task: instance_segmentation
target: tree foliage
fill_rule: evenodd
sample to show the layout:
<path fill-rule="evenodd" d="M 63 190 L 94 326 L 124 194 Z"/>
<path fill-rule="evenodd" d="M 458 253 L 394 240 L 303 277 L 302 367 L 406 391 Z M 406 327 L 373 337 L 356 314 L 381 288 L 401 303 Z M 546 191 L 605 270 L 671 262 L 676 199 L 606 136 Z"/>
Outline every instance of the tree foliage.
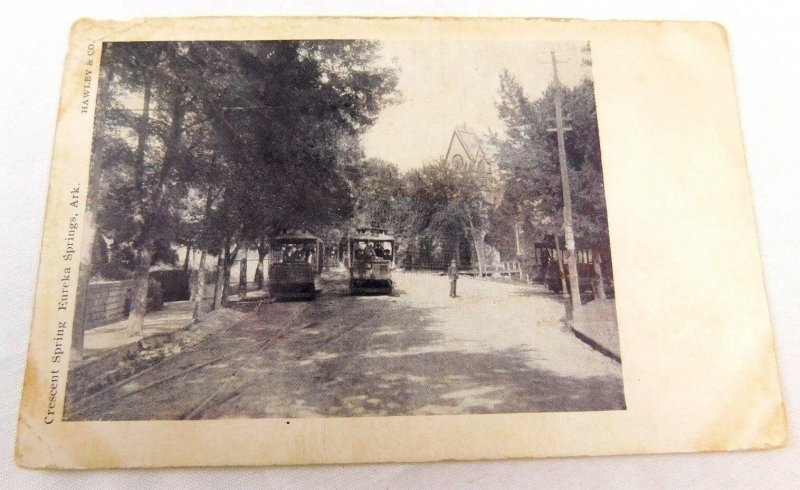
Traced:
<path fill-rule="evenodd" d="M 504 72 L 500 78 L 498 113 L 505 126 L 504 133 L 490 135 L 490 144 L 496 160 L 504 172 L 504 198 L 496 215 L 498 220 L 520 220 L 530 241 L 541 240 L 545 235 L 562 233 L 562 193 L 555 133 L 547 130 L 553 126 L 555 88 L 551 86 L 537 99 L 530 99 L 512 74 Z M 603 187 L 601 158 L 595 106 L 593 81 L 586 78 L 574 88 L 563 88 L 563 105 L 568 125 L 572 129 L 566 133 L 565 144 L 573 205 L 573 217 L 576 236 L 586 243 L 608 242 L 607 220 Z"/>
<path fill-rule="evenodd" d="M 153 238 L 197 244 L 219 243 L 222 237 L 253 238 L 282 227 L 310 227 L 344 221 L 352 215 L 352 184 L 363 156 L 357 136 L 374 123 L 381 108 L 395 100 L 396 69 L 378 64 L 378 43 L 363 41 L 291 41 L 269 42 L 111 43 L 105 51 L 103 62 L 115 64 L 115 79 L 105 80 L 102 89 L 112 91 L 113 117 L 109 126 L 104 161 L 104 197 L 99 218 L 103 232 L 117 243 L 131 242 L 137 245 L 149 229 Z M 209 216 L 204 216 L 209 199 Z"/>
<path fill-rule="evenodd" d="M 104 43 L 103 61 L 112 75 L 101 79 L 101 112 L 108 115 L 99 147 L 103 147 L 101 189 L 97 218 L 101 233 L 112 241 L 114 248 L 133 250 L 134 257 L 125 259 L 138 278 L 156 261 L 171 258 L 162 250 L 177 242 L 233 258 L 240 245 L 255 242 L 285 227 L 303 228 L 344 222 L 352 216 L 353 181 L 363 157 L 358 136 L 374 123 L 381 109 L 396 100 L 397 68 L 380 64 L 377 42 L 359 41 L 183 42 Z M 134 296 L 141 297 L 148 282 L 139 279 Z"/>

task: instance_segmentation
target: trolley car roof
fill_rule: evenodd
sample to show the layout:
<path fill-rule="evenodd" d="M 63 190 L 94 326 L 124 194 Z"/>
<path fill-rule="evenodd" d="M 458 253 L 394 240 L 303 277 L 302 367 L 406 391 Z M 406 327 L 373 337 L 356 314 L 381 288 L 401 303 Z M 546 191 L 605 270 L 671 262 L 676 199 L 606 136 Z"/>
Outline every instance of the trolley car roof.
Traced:
<path fill-rule="evenodd" d="M 289 230 L 282 233 L 272 238 L 270 241 L 279 243 L 284 242 L 313 241 L 319 241 L 320 239 L 306 230 L 302 229 L 297 230 Z"/>
<path fill-rule="evenodd" d="M 602 249 L 607 250 L 610 245 L 606 242 L 596 242 L 583 239 L 579 237 L 575 237 L 574 240 L 577 249 Z M 535 247 L 556 248 L 555 235 L 550 234 L 544 236 L 543 240 L 535 243 Z M 558 235 L 559 246 L 564 249 L 565 239 L 563 235 Z"/>
<path fill-rule="evenodd" d="M 369 240 L 394 241 L 394 237 L 387 233 L 387 229 L 381 228 L 369 228 L 366 227 L 362 228 L 358 228 L 347 237 L 351 240 Z"/>

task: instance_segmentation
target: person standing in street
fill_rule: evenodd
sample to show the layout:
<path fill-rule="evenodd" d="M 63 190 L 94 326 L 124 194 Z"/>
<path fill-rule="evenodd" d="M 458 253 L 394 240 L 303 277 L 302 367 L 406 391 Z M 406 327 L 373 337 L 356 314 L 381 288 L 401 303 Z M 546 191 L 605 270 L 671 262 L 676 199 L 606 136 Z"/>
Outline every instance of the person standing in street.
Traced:
<path fill-rule="evenodd" d="M 456 291 L 458 276 L 458 271 L 455 259 L 453 259 L 450 264 L 447 270 L 447 274 L 450 282 L 450 297 L 453 298 L 457 297 Z"/>

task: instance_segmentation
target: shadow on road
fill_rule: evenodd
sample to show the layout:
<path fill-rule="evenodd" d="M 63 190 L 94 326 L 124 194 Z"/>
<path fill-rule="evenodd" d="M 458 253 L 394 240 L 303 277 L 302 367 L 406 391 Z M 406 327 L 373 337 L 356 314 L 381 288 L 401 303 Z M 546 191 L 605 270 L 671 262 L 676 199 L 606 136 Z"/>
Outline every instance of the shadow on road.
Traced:
<path fill-rule="evenodd" d="M 617 410 L 625 408 L 621 379 L 617 376 L 571 377 L 531 365 L 537 354 L 534 349 L 513 348 L 483 351 L 480 346 L 454 343 L 437 329 L 434 308 L 411 307 L 387 297 L 353 297 L 351 302 L 323 305 L 311 314 L 317 318 L 317 323 L 270 355 L 262 376 L 257 376 L 222 405 L 206 413 L 206 418 L 237 416 L 264 417 L 422 415 L 449 414 Z M 325 322 L 325 318 L 336 317 L 336 322 Z M 400 329 L 396 323 L 405 319 Z"/>
<path fill-rule="evenodd" d="M 526 297 L 528 298 L 533 297 L 553 299 L 553 300 L 560 301 L 562 300 L 561 295 L 550 291 L 543 288 L 526 288 L 524 289 L 519 289 L 513 292 L 511 296 L 520 297 Z"/>
<path fill-rule="evenodd" d="M 469 304 L 429 298 L 415 289 L 402 296 L 350 296 L 344 280 L 327 284 L 326 293 L 311 303 L 267 303 L 234 325 L 208 331 L 213 334 L 197 347 L 187 346 L 155 370 L 100 399 L 96 406 L 75 416 L 72 420 L 173 420 L 204 406 L 199 418 L 281 418 L 502 413 L 617 410 L 626 409 L 619 366 L 548 323 L 505 325 L 503 315 L 492 318 L 481 316 Z M 259 350 L 236 352 L 249 344 L 267 342 Z M 180 372 L 192 366 L 203 366 L 184 375 Z M 216 357 L 224 360 L 203 365 Z M 123 399 L 118 395 L 135 390 Z M 437 291 L 438 283 L 427 285 Z"/>

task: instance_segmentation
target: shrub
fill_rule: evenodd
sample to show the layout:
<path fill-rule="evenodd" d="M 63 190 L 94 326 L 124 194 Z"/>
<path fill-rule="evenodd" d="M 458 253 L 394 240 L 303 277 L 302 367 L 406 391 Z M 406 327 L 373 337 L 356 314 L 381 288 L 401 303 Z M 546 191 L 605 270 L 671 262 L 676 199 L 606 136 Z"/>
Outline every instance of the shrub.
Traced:
<path fill-rule="evenodd" d="M 122 280 L 129 279 L 133 276 L 133 272 L 121 264 L 114 262 L 110 262 L 94 265 L 93 266 L 93 277 L 99 277 L 106 280 Z"/>

